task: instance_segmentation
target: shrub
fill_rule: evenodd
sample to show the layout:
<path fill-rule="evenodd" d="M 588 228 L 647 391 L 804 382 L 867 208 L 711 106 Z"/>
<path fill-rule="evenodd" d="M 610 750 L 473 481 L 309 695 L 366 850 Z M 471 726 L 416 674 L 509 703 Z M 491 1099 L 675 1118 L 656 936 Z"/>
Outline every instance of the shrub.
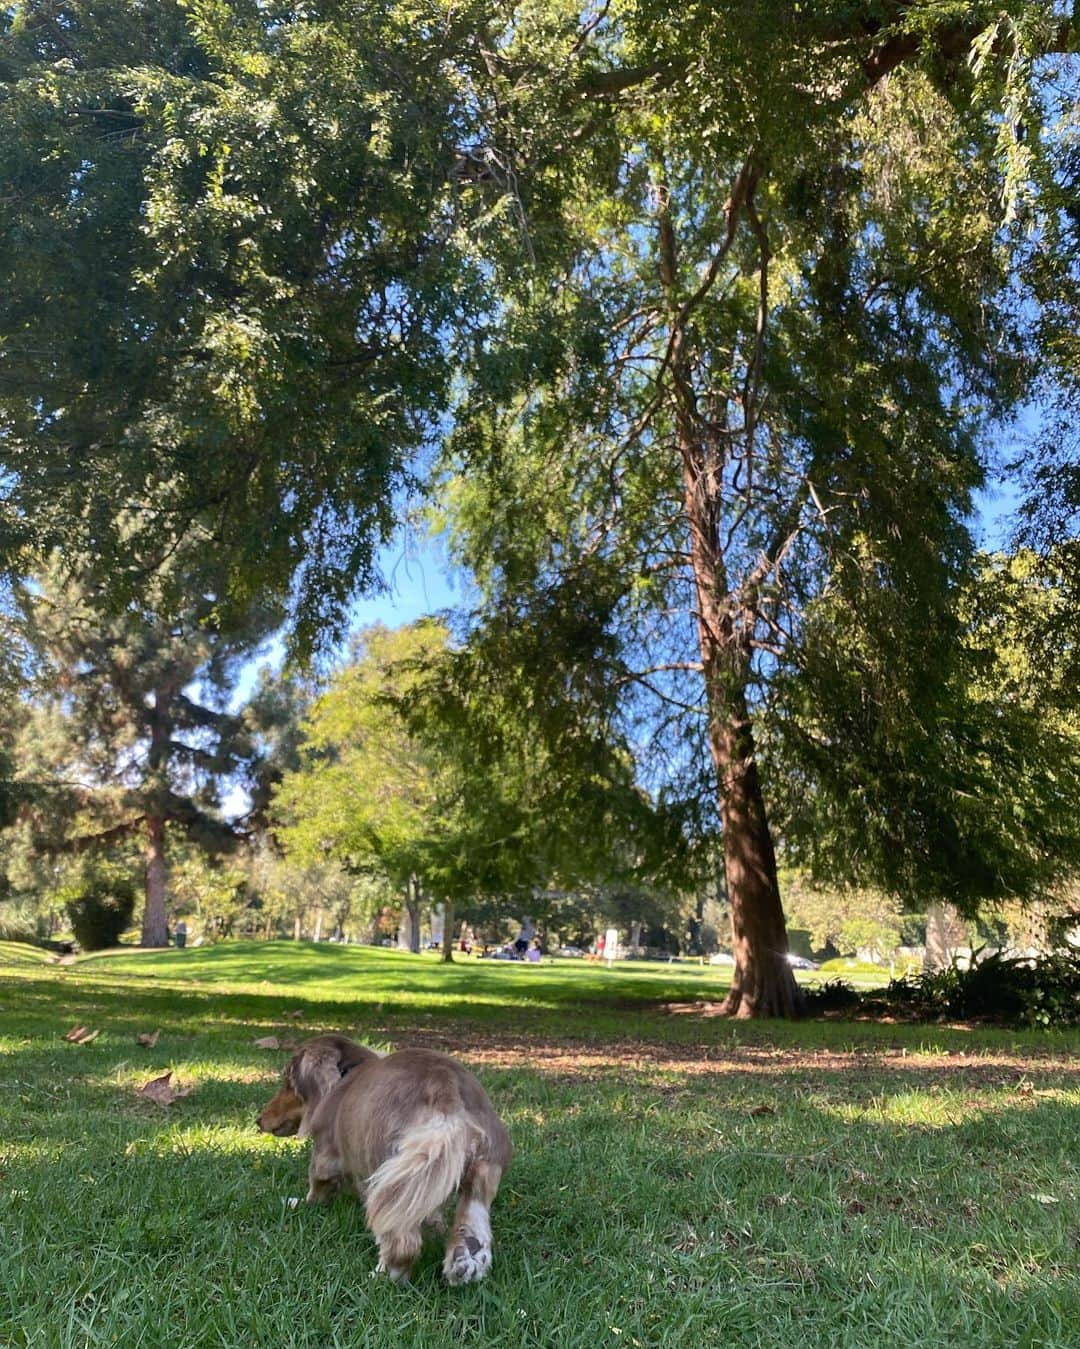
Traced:
<path fill-rule="evenodd" d="M 39 935 L 32 911 L 22 908 L 9 907 L 11 908 L 0 908 L 0 940 L 20 942 L 35 944 L 39 942 Z"/>
<path fill-rule="evenodd" d="M 1022 1026 L 1080 1026 L 1080 953 L 1071 952 L 1043 956 L 1033 960 L 994 954 L 963 970 L 955 966 L 891 981 L 884 993 L 884 999 L 920 1016 L 945 1016 L 964 1019 L 985 1018 Z"/>
<path fill-rule="evenodd" d="M 66 907 L 76 939 L 84 950 L 91 951 L 104 949 L 118 944 L 120 937 L 130 924 L 135 905 L 135 890 L 128 880 L 111 879 L 93 879 L 79 888 L 78 892 L 66 901 Z"/>
<path fill-rule="evenodd" d="M 845 1010 L 862 1003 L 862 997 L 851 985 L 840 979 L 831 979 L 820 985 L 807 987 L 803 989 L 807 1010 L 811 1014 L 837 1010 Z"/>

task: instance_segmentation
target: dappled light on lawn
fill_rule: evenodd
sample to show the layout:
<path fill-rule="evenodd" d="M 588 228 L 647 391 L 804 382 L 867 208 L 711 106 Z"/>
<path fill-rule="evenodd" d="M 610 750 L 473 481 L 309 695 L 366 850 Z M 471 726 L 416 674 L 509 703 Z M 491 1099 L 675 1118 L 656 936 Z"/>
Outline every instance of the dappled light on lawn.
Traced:
<path fill-rule="evenodd" d="M 662 1015 L 660 1002 L 692 998 L 700 976 L 676 966 L 626 974 L 563 965 L 532 971 L 462 962 L 452 969 L 394 952 L 331 948 L 315 957 L 286 943 L 83 963 L 67 969 L 0 963 L 0 1050 L 5 1088 L 0 1099 L 0 1339 L 29 1344 L 52 1324 L 89 1326 L 74 1343 L 157 1344 L 165 1324 L 172 1342 L 321 1346 L 359 1342 L 416 1349 L 456 1349 L 470 1343 L 589 1349 L 606 1342 L 693 1349 L 723 1344 L 825 1346 L 977 1344 L 1066 1346 L 1080 1311 L 1073 1224 L 1079 1201 L 1076 1142 L 1080 1105 L 1080 1035 L 839 1023 L 739 1023 Z M 279 1087 L 289 1041 L 333 1027 L 379 1049 L 426 1045 L 456 1054 L 477 1073 L 512 1134 L 516 1154 L 496 1201 L 498 1260 L 485 1286 L 448 1295 L 439 1278 L 440 1251 L 424 1250 L 410 1294 L 356 1274 L 375 1263 L 359 1206 L 345 1198 L 318 1212 L 304 1204 L 308 1146 L 257 1132 L 254 1117 Z M 162 1106 L 138 1097 L 155 1079 L 191 1093 Z M 102 1031 L 91 1043 L 65 1044 L 60 1035 L 75 1023 Z M 150 1026 L 161 1032 L 154 1047 L 135 1043 Z M 162 963 L 158 978 L 144 977 L 147 960 Z M 455 1002 L 435 1001 L 452 984 Z"/>

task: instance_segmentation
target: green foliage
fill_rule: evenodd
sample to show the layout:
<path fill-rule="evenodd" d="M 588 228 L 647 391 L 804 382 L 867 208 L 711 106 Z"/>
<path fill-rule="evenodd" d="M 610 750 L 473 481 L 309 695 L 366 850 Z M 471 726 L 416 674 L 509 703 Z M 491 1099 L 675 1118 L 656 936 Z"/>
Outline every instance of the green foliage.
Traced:
<path fill-rule="evenodd" d="M 811 1016 L 825 1012 L 849 1010 L 859 1005 L 861 998 L 860 993 L 842 978 L 832 978 L 804 990 L 807 1012 Z"/>
<path fill-rule="evenodd" d="M 885 1000 L 923 1017 L 985 1018 L 1017 1025 L 1049 1028 L 1080 1025 L 1080 955 L 1072 948 L 1030 960 L 996 953 L 979 960 L 964 970 L 954 965 L 934 972 L 926 972 L 891 982 L 884 994 Z"/>
<path fill-rule="evenodd" d="M 136 895 L 135 888 L 128 879 L 115 875 L 90 873 L 74 888 L 74 892 L 64 902 L 76 939 L 83 950 L 94 951 L 116 946 L 120 938 L 130 925 L 135 906 Z"/>
<path fill-rule="evenodd" d="M 356 660 L 341 672 L 314 705 L 305 727 L 307 740 L 299 769 L 286 774 L 275 795 L 276 833 L 299 862 L 311 864 L 332 857 L 356 868 L 373 861 L 385 872 L 394 888 L 404 888 L 412 876 L 427 877 L 439 871 L 439 855 L 455 849 L 454 830 L 458 821 L 452 767 L 439 759 L 436 746 L 423 744 L 409 735 L 390 698 L 418 677 L 413 664 L 444 648 L 447 632 L 437 623 L 426 622 L 394 632 L 381 628 L 369 630 L 355 643 Z"/>
<path fill-rule="evenodd" d="M 223 783 L 243 776 L 259 755 L 250 724 L 225 707 L 238 668 L 281 616 L 273 606 L 250 611 L 245 627 L 224 635 L 215 623 L 213 594 L 198 593 L 209 580 L 207 569 L 174 558 L 167 576 L 144 587 L 141 601 L 112 614 L 105 610 L 100 590 L 84 575 L 76 576 L 56 557 L 34 584 L 20 588 L 21 634 L 33 656 L 32 702 L 26 708 L 17 748 L 19 781 L 29 804 L 20 822 L 40 851 L 53 854 L 115 847 L 155 815 L 173 822 L 201 847 L 219 851 L 235 844 L 235 833 L 220 816 Z M 166 609 L 165 592 L 173 585 L 191 592 L 179 611 Z"/>
<path fill-rule="evenodd" d="M 1076 138 L 1053 124 L 1061 74 L 1046 57 L 1075 44 L 1054 0 L 692 4 L 614 3 L 592 12 L 562 0 L 497 13 L 475 3 L 178 4 L 26 0 L 0 17 L 0 178 L 11 187 L 0 245 L 0 437 L 4 446 L 3 558 L 10 569 L 59 546 L 88 561 L 115 609 L 184 536 L 222 560 L 211 609 L 222 631 L 244 624 L 254 601 L 293 593 L 294 636 L 302 647 L 338 633 L 349 590 L 374 578 L 374 547 L 394 521 L 393 498 L 454 412 L 442 473 L 454 552 L 479 578 L 477 633 L 508 654 L 507 625 L 527 633 L 498 698 L 548 713 L 558 700 L 578 706 L 543 752 L 537 779 L 559 781 L 552 764 L 594 761 L 582 795 L 590 825 L 641 776 L 670 826 L 707 853 L 728 779 L 703 753 L 734 731 L 748 759 L 761 744 L 765 795 L 794 857 L 917 901 L 932 894 L 972 909 L 989 896 L 1027 893 L 1076 858 L 1071 734 L 983 686 L 977 653 L 955 656 L 976 563 L 967 521 L 1000 433 L 1049 351 L 1061 380 L 1075 354 L 1070 229 Z M 426 866 L 448 893 L 489 855 L 468 822 L 523 845 L 536 835 L 519 802 L 559 806 L 557 795 L 523 794 L 517 766 L 493 786 L 497 811 L 462 810 L 474 773 L 435 793 L 455 827 L 428 836 Z M 375 851 L 404 858 L 417 813 L 398 792 Z M 592 753 L 606 735 L 626 764 Z"/>
<path fill-rule="evenodd" d="M 3 566 L 26 569 L 21 557 L 69 547 L 95 560 L 98 581 L 115 603 L 137 595 L 148 564 L 167 555 L 185 533 L 222 561 L 227 579 L 217 599 L 222 624 L 270 593 L 284 598 L 294 580 L 297 627 L 307 644 L 337 632 L 348 593 L 374 578 L 374 550 L 393 525 L 392 493 L 405 479 L 408 459 L 431 432 L 450 374 L 444 327 L 471 310 L 469 271 L 458 244 L 450 172 L 473 121 L 457 85 L 480 15 L 439 4 L 286 6 L 163 3 L 134 9 L 126 0 L 78 0 L 64 7 L 28 0 L 5 11 L 0 83 L 0 178 L 12 188 L 0 242 L 1 421 L 5 447 Z"/>
<path fill-rule="evenodd" d="M 880 891 L 816 885 L 797 873 L 781 873 L 786 915 L 789 925 L 809 931 L 813 949 L 822 949 L 831 945 L 843 951 L 874 949 L 887 960 L 901 942 L 902 906 L 897 899 Z"/>
<path fill-rule="evenodd" d="M 302 768 L 286 775 L 275 797 L 276 831 L 293 857 L 307 865 L 333 856 L 351 869 L 374 864 L 400 893 L 414 876 L 433 896 L 466 905 L 458 913 L 478 923 L 498 919 L 515 906 L 548 926 L 570 921 L 565 893 L 548 900 L 545 889 L 598 888 L 592 906 L 610 912 L 633 893 L 634 918 L 645 921 L 658 907 L 631 885 L 654 872 L 664 831 L 658 814 L 633 782 L 630 758 L 588 722 L 544 719 L 568 704 L 543 702 L 523 681 L 513 690 L 513 665 L 493 661 L 494 650 L 506 657 L 507 647 L 452 648 L 443 625 L 428 620 L 396 631 L 374 628 L 360 635 L 353 663 L 341 670 L 311 710 Z M 563 678 L 552 633 L 545 662 L 551 681 Z M 514 632 L 524 656 L 528 626 Z M 676 837 L 670 857 L 673 870 L 678 858 Z"/>
<path fill-rule="evenodd" d="M 447 531 L 455 556 L 475 572 L 482 592 L 473 641 L 560 610 L 542 649 L 559 653 L 581 637 L 573 677 L 561 688 L 547 660 L 515 663 L 541 703 L 553 693 L 598 714 L 642 756 L 637 770 L 681 808 L 688 829 L 715 836 L 717 788 L 705 732 L 739 722 L 744 697 L 761 755 L 765 796 L 786 851 L 821 877 L 884 890 L 916 908 L 943 894 L 970 909 L 1003 893 L 1028 895 L 1077 857 L 1075 742 L 1012 698 L 1001 671 L 988 668 L 993 623 L 969 611 L 983 570 L 968 529 L 973 500 L 1040 356 L 1028 321 L 1029 224 L 1053 211 L 1043 95 L 1053 77 L 1032 55 L 1059 42 L 1051 4 L 996 9 L 934 3 L 873 7 L 872 19 L 856 6 L 690 6 L 674 25 L 658 6 L 607 11 L 591 53 L 611 76 L 638 69 L 630 94 L 583 113 L 584 97 L 536 122 L 527 147 L 543 166 L 549 195 L 543 289 L 521 284 L 526 262 L 505 230 L 500 322 L 474 346 L 445 465 Z M 581 139 L 579 156 L 557 166 L 554 148 Z M 518 86 L 497 89 L 511 128 Z M 530 43 L 519 30 L 507 46 L 508 68 Z"/>
<path fill-rule="evenodd" d="M 867 631 L 873 615 L 832 595 L 814 609 L 797 677 L 781 679 L 773 691 L 780 709 L 766 744 L 770 785 L 780 810 L 786 851 L 824 876 L 854 872 L 877 877 L 911 909 L 944 897 L 969 916 L 988 902 L 1013 897 L 1036 898 L 1080 865 L 1080 726 L 1075 707 L 1074 651 L 1060 624 L 1071 600 L 1058 572 L 1025 551 L 1012 557 L 983 557 L 935 631 L 910 628 L 902 644 L 895 634 L 880 642 Z"/>
<path fill-rule="evenodd" d="M 39 915 L 34 905 L 6 900 L 0 908 L 0 940 L 15 942 L 35 943 L 40 939 L 39 922 Z"/>
<path fill-rule="evenodd" d="M 170 894 L 171 906 L 176 916 L 195 914 L 201 935 L 210 939 L 231 936 L 244 917 L 251 901 L 247 889 L 247 870 L 241 866 L 207 858 L 197 850 L 186 848 L 180 860 L 173 860 L 170 869 Z"/>
<path fill-rule="evenodd" d="M 326 855 L 305 864 L 297 855 L 281 856 L 275 848 L 264 843 L 249 859 L 248 887 L 251 904 L 245 915 L 247 928 L 259 930 L 265 936 L 314 934 L 319 929 L 324 939 L 338 929 L 356 939 L 368 940 L 373 923 L 384 907 L 398 903 L 384 874 L 371 866 L 346 866 Z"/>

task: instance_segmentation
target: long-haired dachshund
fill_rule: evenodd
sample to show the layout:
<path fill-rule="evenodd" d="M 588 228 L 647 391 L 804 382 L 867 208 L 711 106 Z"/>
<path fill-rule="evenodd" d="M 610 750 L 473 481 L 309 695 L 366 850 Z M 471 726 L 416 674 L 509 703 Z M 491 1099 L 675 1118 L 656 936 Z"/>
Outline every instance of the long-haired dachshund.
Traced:
<path fill-rule="evenodd" d="M 379 1245 L 379 1268 L 397 1282 L 407 1281 L 422 1244 L 421 1224 L 428 1223 L 443 1231 L 442 1209 L 455 1190 L 459 1196 L 442 1271 L 449 1283 L 456 1285 L 483 1278 L 492 1264 L 492 1239 L 489 1210 L 512 1152 L 507 1132 L 476 1077 L 448 1055 L 422 1049 L 402 1050 L 385 1057 L 340 1035 L 317 1035 L 301 1046 L 285 1069 L 283 1087 L 258 1116 L 258 1128 L 274 1135 L 312 1137 L 308 1203 L 327 1203 L 345 1183 L 364 1199 L 367 1222 Z"/>

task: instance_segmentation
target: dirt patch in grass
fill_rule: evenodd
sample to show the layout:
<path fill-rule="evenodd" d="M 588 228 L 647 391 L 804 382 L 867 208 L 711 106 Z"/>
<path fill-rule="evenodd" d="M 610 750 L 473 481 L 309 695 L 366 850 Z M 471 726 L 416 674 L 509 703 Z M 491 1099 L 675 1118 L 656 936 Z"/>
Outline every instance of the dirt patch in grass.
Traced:
<path fill-rule="evenodd" d="M 522 1068 L 564 1080 L 625 1080 L 631 1084 L 673 1073 L 692 1078 L 735 1075 L 757 1079 L 789 1079 L 795 1075 L 843 1075 L 851 1078 L 886 1077 L 899 1087 L 932 1080 L 959 1088 L 982 1086 L 1013 1087 L 1020 1093 L 1056 1082 L 1073 1086 L 1080 1082 L 1080 1061 L 1065 1052 L 1025 1053 L 948 1051 L 933 1053 L 896 1048 L 843 1050 L 673 1044 L 665 1042 L 629 1041 L 602 1046 L 573 1040 L 517 1035 L 465 1026 L 453 1035 L 426 1029 L 388 1036 L 399 1047 L 427 1047 L 458 1056 L 476 1066 L 501 1069 Z"/>

